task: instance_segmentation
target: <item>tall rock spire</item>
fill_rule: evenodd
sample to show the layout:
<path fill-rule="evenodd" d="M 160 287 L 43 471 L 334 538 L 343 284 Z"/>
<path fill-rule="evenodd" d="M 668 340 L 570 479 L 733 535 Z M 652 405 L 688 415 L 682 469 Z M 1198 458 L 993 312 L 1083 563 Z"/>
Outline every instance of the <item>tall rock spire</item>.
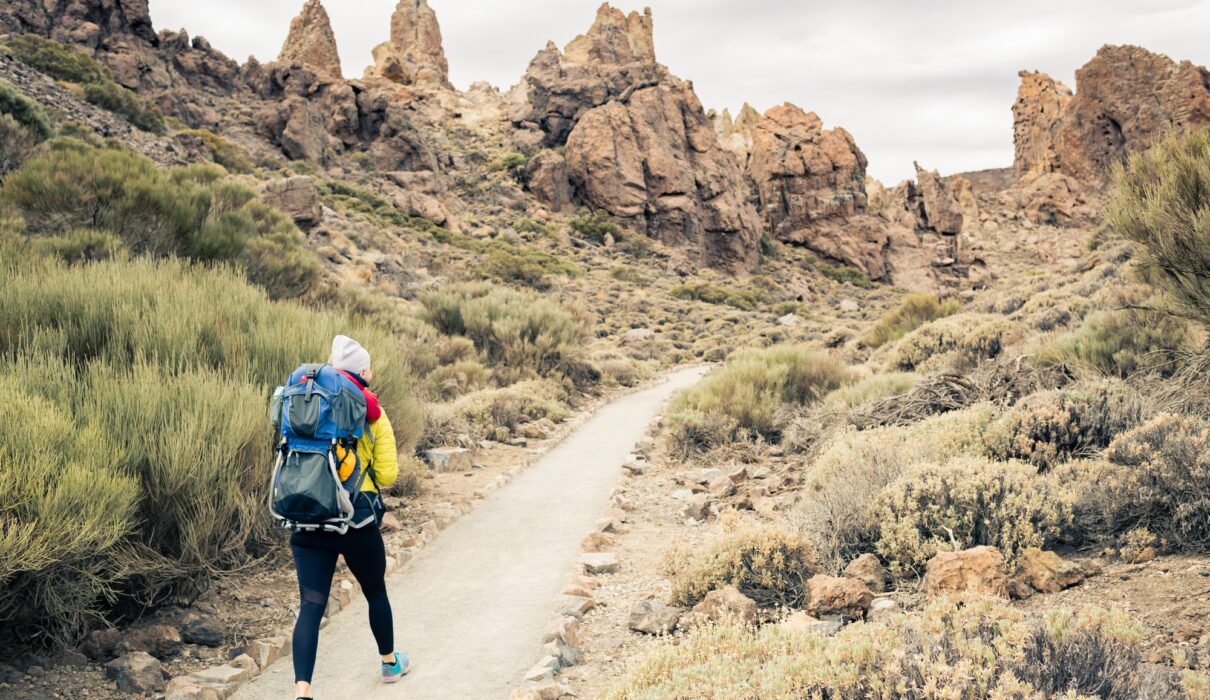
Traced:
<path fill-rule="evenodd" d="M 448 64 L 443 48 L 441 31 L 436 14 L 425 0 L 400 0 L 391 18 L 390 40 L 374 48 L 373 53 L 375 65 L 366 70 L 367 77 L 382 77 L 402 84 L 436 87 L 448 87 Z"/>
<path fill-rule="evenodd" d="M 335 77 L 341 77 L 341 66 L 334 34 L 330 22 L 329 16 L 319 0 L 307 0 L 300 14 L 292 20 L 288 36 L 277 59 L 281 62 L 298 63 L 308 66 L 319 72 Z"/>

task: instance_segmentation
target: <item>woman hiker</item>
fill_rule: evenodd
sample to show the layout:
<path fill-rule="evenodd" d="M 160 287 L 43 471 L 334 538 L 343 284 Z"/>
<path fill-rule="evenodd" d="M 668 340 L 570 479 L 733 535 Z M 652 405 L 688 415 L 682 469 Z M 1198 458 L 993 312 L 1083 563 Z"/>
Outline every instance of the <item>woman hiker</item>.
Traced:
<path fill-rule="evenodd" d="M 320 624 L 326 608 L 338 556 L 343 556 L 348 567 L 360 585 L 369 607 L 369 622 L 380 656 L 382 677 L 385 683 L 397 682 L 409 669 L 408 657 L 394 649 L 392 612 L 385 585 L 386 559 L 383 539 L 373 512 L 373 500 L 378 498 L 378 488 L 393 485 L 398 475 L 396 443 L 390 422 L 369 386 L 373 376 L 369 352 L 350 337 L 338 336 L 333 340 L 330 364 L 358 384 L 367 398 L 367 419 L 372 440 L 359 439 L 356 450 L 361 462 L 369 471 L 361 490 L 370 497 L 357 498 L 354 522 L 368 521 L 363 527 L 349 529 L 344 535 L 331 532 L 294 532 L 290 539 L 300 590 L 301 604 L 292 640 L 294 667 L 298 700 L 312 700 L 312 675 L 316 661 Z M 342 455 L 340 479 L 348 479 L 356 462 L 352 454 Z"/>

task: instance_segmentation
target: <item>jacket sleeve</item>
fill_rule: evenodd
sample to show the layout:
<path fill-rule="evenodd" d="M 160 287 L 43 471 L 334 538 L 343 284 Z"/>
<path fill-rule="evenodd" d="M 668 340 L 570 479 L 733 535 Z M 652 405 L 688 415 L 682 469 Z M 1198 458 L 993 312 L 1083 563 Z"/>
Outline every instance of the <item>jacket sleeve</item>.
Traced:
<path fill-rule="evenodd" d="M 384 411 L 379 420 L 369 425 L 374 438 L 372 470 L 375 481 L 379 487 L 385 488 L 395 483 L 398 475 L 398 458 L 396 442 L 392 426 Z"/>

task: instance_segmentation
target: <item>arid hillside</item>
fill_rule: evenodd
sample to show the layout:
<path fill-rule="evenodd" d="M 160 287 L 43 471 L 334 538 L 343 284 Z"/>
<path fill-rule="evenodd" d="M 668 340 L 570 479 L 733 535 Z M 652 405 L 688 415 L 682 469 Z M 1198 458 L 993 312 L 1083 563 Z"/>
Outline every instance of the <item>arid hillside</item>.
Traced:
<path fill-rule="evenodd" d="M 541 47 L 512 88 L 451 86 L 438 14 L 425 0 L 401 0 L 361 79 L 344 79 L 333 31 L 321 0 L 306 0 L 276 61 L 236 63 L 203 37 L 155 28 L 146 0 L 0 1 L 0 371 L 14 398 L 0 404 L 0 482 L 13 497 L 0 522 L 0 697 L 58 697 L 82 684 L 81 697 L 225 698 L 281 656 L 297 596 L 282 535 L 264 512 L 273 435 L 264 415 L 271 390 L 300 362 L 321 359 L 334 333 L 356 334 L 375 356 L 375 385 L 397 429 L 404 475 L 392 493 L 389 544 L 397 568 L 573 430 L 590 412 L 678 367 L 714 364 L 703 383 L 674 397 L 633 455 L 558 604 L 553 633 L 532 641 L 537 667 L 515 682 L 514 698 L 1139 698 L 1210 697 L 1207 464 L 1210 159 L 1210 73 L 1138 47 L 1105 46 L 1079 71 L 1074 91 L 1042 73 L 1024 71 L 1012 111 L 1016 161 L 1005 169 L 946 175 L 917 163 L 915 179 L 891 185 L 867 177 L 867 158 L 850 132 L 797 105 L 715 112 L 657 58 L 652 14 L 603 6 L 571 43 Z"/>

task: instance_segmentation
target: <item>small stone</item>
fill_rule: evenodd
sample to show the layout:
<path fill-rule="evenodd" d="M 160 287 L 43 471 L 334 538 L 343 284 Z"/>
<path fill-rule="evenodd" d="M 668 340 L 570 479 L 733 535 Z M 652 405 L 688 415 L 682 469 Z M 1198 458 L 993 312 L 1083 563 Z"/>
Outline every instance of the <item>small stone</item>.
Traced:
<path fill-rule="evenodd" d="M 855 578 L 816 575 L 807 581 L 807 597 L 805 608 L 808 612 L 816 616 L 837 615 L 856 620 L 863 619 L 873 600 L 873 594 L 863 582 Z"/>
<path fill-rule="evenodd" d="M 780 628 L 790 631 L 828 636 L 838 631 L 844 626 L 840 620 L 823 620 L 813 617 L 804 611 L 797 611 L 778 624 Z"/>
<path fill-rule="evenodd" d="M 559 669 L 560 665 L 558 656 L 548 655 L 536 664 L 525 674 L 524 679 L 528 681 L 540 681 L 552 679 Z"/>
<path fill-rule="evenodd" d="M 634 603 L 629 610 L 628 619 L 628 629 L 647 634 L 658 635 L 665 635 L 674 631 L 683 614 L 682 610 L 655 600 L 643 600 Z"/>
<path fill-rule="evenodd" d="M 579 619 L 586 613 L 594 608 L 595 604 L 592 598 L 584 596 L 569 596 L 563 595 L 558 598 L 556 609 L 559 614 L 574 617 Z"/>
<path fill-rule="evenodd" d="M 867 614 L 867 620 L 872 622 L 891 618 L 902 614 L 902 609 L 898 602 L 889 598 L 880 598 L 873 601 Z"/>
<path fill-rule="evenodd" d="M 181 626 L 180 633 L 182 639 L 187 643 L 210 647 L 219 647 L 225 642 L 225 635 L 218 622 L 211 618 L 195 614 L 188 617 L 186 622 Z"/>
<path fill-rule="evenodd" d="M 777 325 L 794 328 L 801 324 L 801 318 L 795 314 L 791 313 L 780 317 L 776 321 Z"/>
<path fill-rule="evenodd" d="M 559 663 L 561 668 L 569 667 L 577 665 L 581 659 L 581 654 L 577 648 L 569 644 L 562 639 L 556 638 L 544 644 L 543 651 L 550 656 L 554 656 L 559 659 Z"/>
<path fill-rule="evenodd" d="M 122 641 L 117 646 L 117 653 L 125 653 L 135 651 L 141 651 L 146 652 L 159 659 L 167 659 L 173 657 L 179 652 L 182 641 L 182 636 L 178 630 L 172 626 L 160 624 L 147 627 L 128 630 L 122 637 Z"/>
<path fill-rule="evenodd" d="M 402 528 L 401 524 L 397 516 L 392 512 L 386 512 L 383 516 L 380 526 L 381 531 L 385 533 L 400 531 Z"/>
<path fill-rule="evenodd" d="M 709 483 L 707 487 L 708 491 L 715 496 L 721 498 L 728 497 L 736 493 L 736 483 L 727 475 L 722 475 Z"/>
<path fill-rule="evenodd" d="M 596 553 L 583 553 L 580 557 L 580 564 L 586 574 L 595 575 L 614 573 L 618 571 L 619 565 L 616 554 L 609 552 L 600 552 Z"/>
<path fill-rule="evenodd" d="M 1020 553 L 1018 561 L 1021 579 L 1039 592 L 1046 593 L 1055 593 L 1082 583 L 1085 578 L 1084 571 L 1078 564 L 1064 560 L 1056 553 L 1032 547 L 1024 550 Z"/>
<path fill-rule="evenodd" d="M 144 693 L 160 691 L 166 686 L 160 662 L 146 652 L 136 651 L 124 655 L 110 662 L 105 665 L 106 677 L 115 682 L 119 690 L 128 693 Z"/>
<path fill-rule="evenodd" d="M 470 450 L 460 447 L 443 447 L 424 451 L 424 458 L 434 472 L 439 473 L 466 472 L 472 471 L 473 465 Z"/>
<path fill-rule="evenodd" d="M 951 594 L 972 593 L 1004 598 L 1008 597 L 1008 578 L 1004 571 L 1005 561 L 1001 552 L 994 547 L 982 546 L 958 552 L 940 552 L 927 563 L 923 585 L 926 595 L 932 597 Z"/>
<path fill-rule="evenodd" d="M 602 552 L 611 549 L 615 544 L 615 539 L 611 534 L 600 532 L 592 532 L 585 536 L 581 543 L 581 552 Z"/>
<path fill-rule="evenodd" d="M 1028 583 L 1018 577 L 1013 577 L 1008 582 L 1008 595 L 1010 599 L 1017 600 L 1027 600 L 1038 592 Z"/>
<path fill-rule="evenodd" d="M 735 623 L 743 625 L 753 625 L 757 617 L 757 604 L 732 585 L 708 593 L 687 615 L 682 618 L 681 625 L 688 628 L 710 623 L 722 624 Z"/>
<path fill-rule="evenodd" d="M 560 616 L 550 623 L 546 631 L 542 640 L 544 644 L 557 639 L 561 640 L 566 643 L 573 646 L 578 645 L 578 636 L 579 620 L 571 616 Z"/>
<path fill-rule="evenodd" d="M 259 673 L 260 667 L 252 657 L 246 654 L 240 654 L 230 661 L 229 665 L 235 668 L 243 669 L 248 672 L 248 676 L 251 677 Z"/>
<path fill-rule="evenodd" d="M 686 500 L 686 504 L 682 510 L 682 514 L 690 520 L 698 522 L 703 522 L 709 518 L 710 514 L 710 497 L 705 494 L 695 494 Z"/>
<path fill-rule="evenodd" d="M 860 305 L 854 300 L 850 298 L 847 298 L 840 301 L 839 306 L 840 311 L 846 313 L 854 313 L 860 310 Z"/>
<path fill-rule="evenodd" d="M 873 593 L 882 593 L 886 591 L 889 578 L 887 571 L 877 556 L 871 553 L 866 553 L 853 560 L 844 570 L 844 576 L 861 580 Z"/>
<path fill-rule="evenodd" d="M 116 647 L 122 640 L 122 634 L 118 629 L 109 628 L 107 629 L 95 630 L 89 633 L 80 647 L 80 651 L 91 659 L 96 660 L 111 658 Z"/>

